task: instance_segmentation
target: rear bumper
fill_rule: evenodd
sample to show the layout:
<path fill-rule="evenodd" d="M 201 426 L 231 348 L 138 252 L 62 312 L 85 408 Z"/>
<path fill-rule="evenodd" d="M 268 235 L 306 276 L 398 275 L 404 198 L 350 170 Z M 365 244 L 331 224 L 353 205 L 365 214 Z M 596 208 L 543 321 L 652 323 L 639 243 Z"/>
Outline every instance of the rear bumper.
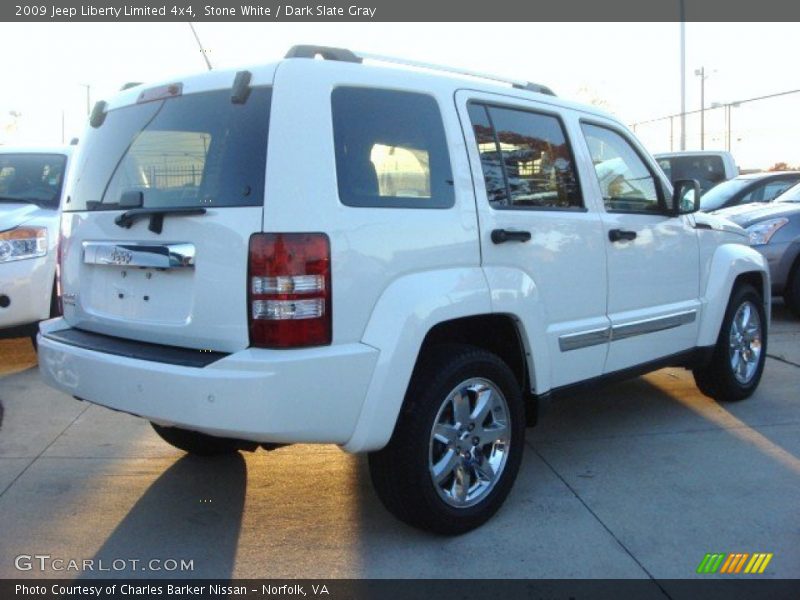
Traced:
<path fill-rule="evenodd" d="M 73 396 L 113 409 L 133 414 L 164 425 L 177 426 L 210 434 L 261 442 L 287 443 L 310 442 L 343 444 L 348 441 L 357 422 L 378 355 L 377 349 L 359 343 L 294 350 L 247 349 L 226 356 L 204 367 L 185 366 L 112 354 L 55 340 L 47 335 L 70 327 L 60 318 L 43 322 L 38 336 L 40 373 L 47 384 Z"/>

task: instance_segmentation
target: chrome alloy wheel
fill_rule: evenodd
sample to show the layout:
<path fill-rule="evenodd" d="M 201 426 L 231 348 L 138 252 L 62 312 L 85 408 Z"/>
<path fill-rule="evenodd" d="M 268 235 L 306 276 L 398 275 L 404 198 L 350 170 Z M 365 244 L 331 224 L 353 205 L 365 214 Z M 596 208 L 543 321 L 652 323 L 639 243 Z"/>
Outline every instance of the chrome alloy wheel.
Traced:
<path fill-rule="evenodd" d="M 748 384 L 753 378 L 758 368 L 762 350 L 762 325 L 758 310 L 749 300 L 739 306 L 732 321 L 729 336 L 729 353 L 731 369 L 737 381 L 742 384 Z"/>
<path fill-rule="evenodd" d="M 464 508 L 475 505 L 487 496 L 500 478 L 505 467 L 510 449 L 511 433 L 508 404 L 501 390 L 490 381 L 482 378 L 471 378 L 456 386 L 448 395 L 438 411 L 430 437 L 429 452 L 429 472 L 438 495 L 449 505 L 458 508 Z"/>

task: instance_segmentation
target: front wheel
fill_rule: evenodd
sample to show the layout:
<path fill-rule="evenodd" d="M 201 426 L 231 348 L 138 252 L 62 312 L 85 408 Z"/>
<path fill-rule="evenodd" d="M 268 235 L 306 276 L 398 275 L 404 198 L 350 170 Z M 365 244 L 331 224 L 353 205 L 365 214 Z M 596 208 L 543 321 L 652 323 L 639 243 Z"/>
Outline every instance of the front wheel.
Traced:
<path fill-rule="evenodd" d="M 471 346 L 448 345 L 439 347 L 421 358 L 413 376 L 392 438 L 385 448 L 369 455 L 370 474 L 378 496 L 390 512 L 410 525 L 434 532 L 451 535 L 463 533 L 482 525 L 500 508 L 514 483 L 522 457 L 525 429 L 525 412 L 519 383 L 507 365 L 495 355 Z"/>
<path fill-rule="evenodd" d="M 735 401 L 750 397 L 760 382 L 765 362 L 767 349 L 767 326 L 766 317 L 761 297 L 751 285 L 743 285 L 736 288 L 731 296 L 712 358 L 708 365 L 693 370 L 694 378 L 699 389 L 706 395 L 720 401 Z"/>
<path fill-rule="evenodd" d="M 257 444 L 235 439 L 217 437 L 198 432 L 175 427 L 162 426 L 151 422 L 152 427 L 161 438 L 171 445 L 190 454 L 201 456 L 211 456 L 232 454 L 240 450 L 252 450 L 256 448 Z"/>

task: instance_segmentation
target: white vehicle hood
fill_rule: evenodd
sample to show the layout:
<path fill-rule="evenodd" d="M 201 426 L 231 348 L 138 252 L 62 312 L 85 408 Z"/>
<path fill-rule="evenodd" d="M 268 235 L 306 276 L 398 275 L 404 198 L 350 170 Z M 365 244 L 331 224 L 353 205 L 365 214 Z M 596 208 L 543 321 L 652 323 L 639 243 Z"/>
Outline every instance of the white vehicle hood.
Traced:
<path fill-rule="evenodd" d="M 743 228 L 731 221 L 721 216 L 702 212 L 696 212 L 694 216 L 696 224 L 705 226 L 714 230 L 728 233 L 743 238 L 740 242 L 749 244 L 749 235 Z"/>
<path fill-rule="evenodd" d="M 48 216 L 53 215 L 55 211 L 51 209 L 43 209 L 34 204 L 24 203 L 0 203 L 0 231 L 5 231 L 16 227 L 38 216 Z"/>

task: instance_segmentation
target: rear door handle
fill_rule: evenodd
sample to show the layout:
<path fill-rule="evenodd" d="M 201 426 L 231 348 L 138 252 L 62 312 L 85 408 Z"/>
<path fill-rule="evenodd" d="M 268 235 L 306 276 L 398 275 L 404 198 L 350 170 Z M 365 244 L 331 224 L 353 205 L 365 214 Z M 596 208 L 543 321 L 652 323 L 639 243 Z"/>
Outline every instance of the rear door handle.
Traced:
<path fill-rule="evenodd" d="M 520 231 L 501 229 L 496 229 L 491 232 L 491 239 L 494 244 L 499 244 L 511 241 L 528 242 L 531 238 L 531 233 L 527 231 Z"/>
<path fill-rule="evenodd" d="M 611 229 L 608 233 L 609 240 L 612 242 L 625 241 L 631 241 L 637 238 L 637 233 L 634 231 L 630 231 L 619 229 Z"/>

